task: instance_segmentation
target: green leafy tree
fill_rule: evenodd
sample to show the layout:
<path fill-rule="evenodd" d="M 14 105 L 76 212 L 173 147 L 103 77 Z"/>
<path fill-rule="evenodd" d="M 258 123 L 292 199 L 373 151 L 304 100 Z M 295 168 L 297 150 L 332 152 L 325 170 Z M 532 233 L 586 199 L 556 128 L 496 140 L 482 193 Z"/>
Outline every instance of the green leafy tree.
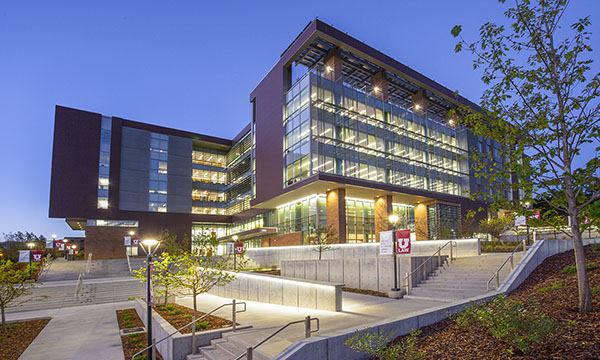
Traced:
<path fill-rule="evenodd" d="M 318 260 L 322 260 L 322 252 L 328 251 L 332 249 L 331 244 L 338 242 L 338 237 L 337 232 L 333 226 L 331 225 L 327 227 L 321 226 L 316 226 L 313 224 L 309 224 L 310 232 L 309 239 L 310 237 L 310 244 L 315 246 L 314 249 L 318 254 Z"/>
<path fill-rule="evenodd" d="M 34 287 L 34 283 L 27 280 L 29 276 L 29 268 L 19 269 L 11 260 L 6 260 L 4 261 L 0 261 L 0 306 L 2 318 L 2 331 L 6 333 L 5 308 L 20 297 L 28 294 L 30 289 Z"/>
<path fill-rule="evenodd" d="M 511 216 L 501 216 L 499 217 L 493 217 L 488 219 L 484 219 L 480 221 L 479 226 L 479 230 L 484 233 L 491 235 L 498 244 L 500 242 L 499 237 L 504 233 L 510 230 L 514 227 L 514 218 Z"/>
<path fill-rule="evenodd" d="M 192 248 L 194 249 L 194 253 L 198 255 L 212 255 L 217 253 L 217 249 L 219 244 L 216 234 L 209 230 L 205 228 L 200 230 L 197 234 L 192 237 Z"/>
<path fill-rule="evenodd" d="M 473 155 L 477 175 L 487 178 L 489 185 L 480 195 L 493 203 L 493 208 L 513 210 L 522 215 L 530 214 L 526 206 L 538 193 L 547 204 L 558 212 L 567 214 L 570 225 L 566 234 L 572 238 L 578 272 L 579 298 L 579 311 L 592 311 L 592 303 L 579 222 L 581 213 L 594 201 L 600 198 L 600 182 L 598 176 L 600 159 L 589 154 L 598 149 L 598 138 L 600 134 L 600 106 L 597 101 L 600 94 L 600 74 L 589 75 L 592 63 L 589 31 L 590 17 L 581 18 L 567 29 L 560 25 L 568 6 L 568 0 L 516 0 L 513 7 L 508 7 L 504 14 L 510 25 L 506 26 L 488 22 L 480 27 L 480 41 L 468 42 L 461 35 L 461 25 L 455 26 L 450 33 L 459 39 L 455 49 L 458 52 L 465 50 L 472 54 L 474 68 L 483 70 L 482 80 L 487 87 L 482 96 L 481 106 L 483 110 L 462 107 L 449 115 L 473 130 L 477 135 L 491 138 L 502 146 Z M 515 202 L 504 195 L 519 188 L 525 197 Z"/>
<path fill-rule="evenodd" d="M 176 295 L 176 289 L 174 289 L 172 271 L 177 257 L 166 252 L 164 252 L 153 259 L 152 288 L 155 294 L 163 298 L 163 302 L 167 304 L 169 296 Z M 146 269 L 147 264 L 145 260 L 144 262 L 146 265 L 133 271 L 134 277 L 140 279 L 140 282 L 145 283 L 147 282 L 147 269 Z"/>

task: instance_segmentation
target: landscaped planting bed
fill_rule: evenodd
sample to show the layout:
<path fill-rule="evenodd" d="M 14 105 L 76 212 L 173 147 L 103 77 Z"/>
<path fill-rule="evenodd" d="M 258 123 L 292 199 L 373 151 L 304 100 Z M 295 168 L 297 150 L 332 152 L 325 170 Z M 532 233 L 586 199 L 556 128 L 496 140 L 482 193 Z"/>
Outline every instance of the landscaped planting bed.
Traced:
<path fill-rule="evenodd" d="M 154 309 L 166 320 L 174 327 L 178 329 L 188 324 L 192 321 L 193 309 L 188 308 L 177 304 L 157 304 Z M 216 316 L 210 315 L 196 323 L 196 331 L 201 331 L 205 330 L 218 329 L 232 326 L 232 322 Z M 181 333 L 191 333 L 191 326 L 189 326 L 182 330 Z M 197 310 L 196 317 L 198 318 L 206 314 Z"/>
<path fill-rule="evenodd" d="M 600 359 L 600 245 L 590 245 L 585 248 L 589 280 L 592 289 L 593 313 L 579 313 L 578 308 L 578 288 L 574 264 L 574 256 L 572 251 L 553 256 L 545 260 L 528 278 L 520 287 L 504 299 L 480 306 L 472 310 L 422 329 L 413 352 L 429 359 Z M 405 336 L 395 339 L 393 343 L 409 338 Z M 528 319 L 532 321 L 530 325 L 524 325 Z"/>
<path fill-rule="evenodd" d="M 342 291 L 355 293 L 359 294 L 376 296 L 381 297 L 388 297 L 387 293 L 372 290 L 362 289 L 352 288 L 346 287 L 342 287 Z"/>
<path fill-rule="evenodd" d="M 16 360 L 37 336 L 47 324 L 51 320 L 46 319 L 42 320 L 35 320 L 6 324 L 6 332 L 2 332 L 0 328 L 0 359 L 11 360 Z"/>
<path fill-rule="evenodd" d="M 147 334 L 145 330 L 144 332 L 120 336 L 121 338 L 124 354 L 124 360 L 130 360 L 133 355 L 143 349 L 147 346 Z M 144 325 L 134 309 L 126 309 L 124 310 L 117 310 L 117 317 L 120 330 L 140 327 L 144 327 Z M 145 353 L 136 357 L 136 360 L 143 360 L 147 358 Z M 157 351 L 157 359 L 163 359 Z"/>

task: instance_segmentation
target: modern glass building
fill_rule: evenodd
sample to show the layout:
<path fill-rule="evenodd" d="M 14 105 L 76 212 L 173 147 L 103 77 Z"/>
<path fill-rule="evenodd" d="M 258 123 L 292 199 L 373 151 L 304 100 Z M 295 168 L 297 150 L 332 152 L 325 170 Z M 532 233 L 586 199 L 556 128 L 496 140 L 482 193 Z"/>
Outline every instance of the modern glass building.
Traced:
<path fill-rule="evenodd" d="M 74 230 L 86 230 L 86 251 L 93 252 L 96 258 L 124 257 L 123 237 L 132 232 L 142 236 L 156 236 L 164 229 L 187 241 L 199 232 L 210 231 L 225 242 L 235 235 L 251 247 L 311 244 L 317 227 L 334 229 L 340 243 L 376 242 L 379 232 L 389 229 L 388 216 L 393 213 L 400 215 L 398 227 L 410 229 L 414 240 L 452 238 L 459 236 L 459 222 L 468 210 L 486 206 L 485 202 L 468 198 L 487 184 L 475 177 L 469 153 L 475 148 L 496 155 L 499 144 L 473 135 L 468 129 L 459 127 L 447 113 L 458 105 L 477 106 L 448 89 L 365 44 L 318 20 L 313 20 L 296 38 L 250 95 L 252 107 L 248 125 L 232 139 L 225 139 L 57 106 L 56 112 L 49 216 L 65 219 Z M 510 199 L 519 194 L 506 193 Z M 501 167 L 503 161 L 493 158 Z"/>

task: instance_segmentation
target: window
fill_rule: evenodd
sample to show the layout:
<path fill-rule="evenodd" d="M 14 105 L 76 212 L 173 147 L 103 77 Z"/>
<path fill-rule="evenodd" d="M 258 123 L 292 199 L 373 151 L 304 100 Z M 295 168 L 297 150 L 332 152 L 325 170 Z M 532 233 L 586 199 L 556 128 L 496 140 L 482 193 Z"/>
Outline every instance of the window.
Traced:
<path fill-rule="evenodd" d="M 167 178 L 168 170 L 168 136 L 163 134 L 151 133 L 150 140 L 149 181 L 149 201 L 148 210 L 155 212 L 167 212 L 167 196 L 168 182 Z"/>
<path fill-rule="evenodd" d="M 108 209 L 109 203 L 108 199 L 109 195 L 110 156 L 111 133 L 112 123 L 112 118 L 108 117 L 102 116 L 101 123 L 100 145 L 99 160 L 98 194 L 98 202 L 97 207 L 100 209 Z"/>

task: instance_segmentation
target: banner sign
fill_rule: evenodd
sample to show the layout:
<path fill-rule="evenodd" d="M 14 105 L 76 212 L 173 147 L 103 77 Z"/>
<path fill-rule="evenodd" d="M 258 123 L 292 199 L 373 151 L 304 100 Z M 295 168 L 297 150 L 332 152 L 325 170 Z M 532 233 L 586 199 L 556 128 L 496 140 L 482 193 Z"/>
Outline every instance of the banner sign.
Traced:
<path fill-rule="evenodd" d="M 243 254 L 244 248 L 244 246 L 242 242 L 238 242 L 236 243 L 235 244 L 235 254 Z"/>
<path fill-rule="evenodd" d="M 151 287 L 150 288 L 149 294 L 149 299 L 148 299 L 151 306 L 154 306 L 154 296 L 153 292 L 152 281 L 147 281 L 147 286 Z M 153 267 L 153 263 L 150 263 L 148 264 L 149 268 L 149 278 L 152 279 Z"/>
<path fill-rule="evenodd" d="M 131 237 L 129 236 L 125 236 L 124 239 L 124 245 L 127 246 L 131 246 Z"/>
<path fill-rule="evenodd" d="M 411 252 L 410 230 L 397 230 L 396 232 L 397 246 L 397 254 L 410 254 Z"/>
<path fill-rule="evenodd" d="M 61 243 L 59 247 L 60 252 L 61 251 L 65 251 L 65 248 L 64 243 Z"/>
<path fill-rule="evenodd" d="M 75 249 L 74 252 L 75 255 L 78 255 L 79 251 L 79 249 Z"/>
<path fill-rule="evenodd" d="M 392 231 L 383 231 L 385 232 L 380 232 L 380 255 L 392 255 L 393 253 L 393 235 Z"/>
<path fill-rule="evenodd" d="M 42 250 L 33 250 L 32 253 L 32 261 L 35 262 L 42 262 L 43 252 Z"/>
<path fill-rule="evenodd" d="M 529 217 L 532 219 L 539 219 L 541 218 L 540 211 L 541 210 L 535 210 L 532 216 Z"/>
<path fill-rule="evenodd" d="M 68 247 L 69 255 L 73 255 L 74 253 L 74 249 L 70 248 L 69 249 Z"/>
<path fill-rule="evenodd" d="M 51 240 L 46 240 L 46 243 L 45 248 L 50 249 L 52 249 L 54 246 L 54 240 L 50 239 Z"/>
<path fill-rule="evenodd" d="M 231 255 L 235 253 L 235 243 L 233 242 L 227 242 L 226 245 L 226 253 L 227 255 Z"/>
<path fill-rule="evenodd" d="M 134 246 L 138 246 L 140 241 L 138 237 L 134 236 L 131 239 L 133 247 Z"/>
<path fill-rule="evenodd" d="M 58 249 L 61 249 L 62 241 L 58 240 L 55 240 L 54 243 L 54 247 Z"/>
<path fill-rule="evenodd" d="M 525 226 L 526 224 L 526 217 L 524 216 L 517 216 L 515 219 L 515 226 Z"/>
<path fill-rule="evenodd" d="M 30 260 L 30 250 L 20 250 L 19 253 L 19 261 L 17 262 L 24 262 L 28 263 Z"/>
<path fill-rule="evenodd" d="M 66 243 L 65 246 L 66 250 L 71 250 L 71 248 L 72 244 L 68 243 Z"/>

